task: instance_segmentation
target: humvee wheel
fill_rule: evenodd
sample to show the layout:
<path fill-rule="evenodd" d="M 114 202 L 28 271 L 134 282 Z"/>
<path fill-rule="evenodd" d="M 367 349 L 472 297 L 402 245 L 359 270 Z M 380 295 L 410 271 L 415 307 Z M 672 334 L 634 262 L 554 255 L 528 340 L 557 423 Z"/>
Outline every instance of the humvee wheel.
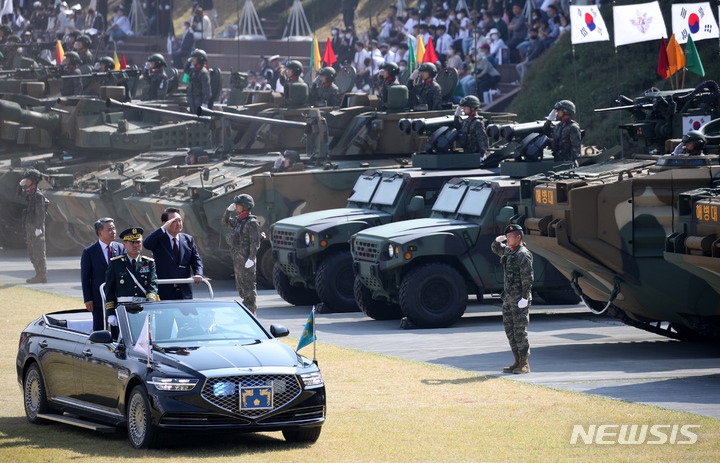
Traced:
<path fill-rule="evenodd" d="M 274 286 L 281 298 L 293 305 L 311 305 L 320 302 L 316 292 L 305 288 L 292 286 L 288 277 L 282 270 L 279 265 L 274 265 L 272 274 Z"/>
<path fill-rule="evenodd" d="M 466 310 L 468 297 L 466 283 L 458 271 L 450 265 L 439 263 L 431 263 L 419 267 L 409 272 L 402 281 L 399 294 L 400 306 L 404 315 L 421 328 L 432 328 L 449 327 L 458 321 Z"/>
<path fill-rule="evenodd" d="M 370 290 L 364 285 L 359 277 L 355 277 L 353 290 L 355 299 L 361 311 L 366 315 L 376 320 L 398 320 L 402 318 L 402 312 L 399 305 L 375 300 L 372 299 Z"/>
<path fill-rule="evenodd" d="M 318 296 L 323 303 L 329 308 L 331 312 L 358 312 L 359 308 L 354 296 L 353 290 L 354 276 L 352 266 L 352 256 L 348 250 L 343 250 L 331 254 L 322 260 L 317 270 L 315 284 Z"/>

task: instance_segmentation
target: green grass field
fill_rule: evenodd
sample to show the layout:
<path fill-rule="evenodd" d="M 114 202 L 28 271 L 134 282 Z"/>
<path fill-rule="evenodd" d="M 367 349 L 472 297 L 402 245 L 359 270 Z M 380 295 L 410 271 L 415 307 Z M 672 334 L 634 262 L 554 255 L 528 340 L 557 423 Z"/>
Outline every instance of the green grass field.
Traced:
<path fill-rule="evenodd" d="M 318 442 L 311 446 L 288 445 L 279 433 L 236 435 L 176 435 L 168 438 L 165 448 L 139 452 L 130 446 L 124 429 L 108 436 L 59 424 L 31 425 L 26 421 L 14 366 L 19 334 L 26 324 L 44 312 L 82 306 L 79 300 L 16 287 L 0 286 L 0 300 L 4 301 L 0 314 L 0 378 L 4 393 L 0 397 L 0 462 L 179 462 L 188 461 L 227 462 L 233 461 L 292 462 L 308 461 L 337 462 L 562 461 L 717 461 L 720 454 L 720 420 L 684 413 L 519 383 L 506 378 L 489 377 L 470 372 L 355 351 L 321 343 L 318 347 L 318 358 L 326 384 L 328 396 L 327 421 Z M 691 445 L 624 445 L 570 444 L 573 425 L 610 425 L 696 425 L 697 442 Z M 665 433 L 670 437 L 670 428 L 663 428 Z M 687 439 L 678 433 L 677 441 Z M 288 339 L 289 344 L 295 346 L 296 340 Z M 659 439 L 648 434 L 648 441 Z"/>

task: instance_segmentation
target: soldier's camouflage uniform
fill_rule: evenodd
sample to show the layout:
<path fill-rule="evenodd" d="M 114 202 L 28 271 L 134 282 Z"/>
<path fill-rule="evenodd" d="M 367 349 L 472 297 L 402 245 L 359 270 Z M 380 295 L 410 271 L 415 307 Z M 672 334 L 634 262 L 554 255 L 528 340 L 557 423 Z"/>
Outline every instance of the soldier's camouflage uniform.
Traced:
<path fill-rule="evenodd" d="M 467 153 L 476 153 L 483 154 L 487 151 L 489 143 L 482 117 L 474 113 L 464 119 L 455 117 L 455 126 L 459 131 L 459 135 L 457 141 L 458 146 L 462 148 Z"/>
<path fill-rule="evenodd" d="M 146 76 L 148 80 L 148 90 L 146 100 L 161 100 L 166 98 L 167 93 L 168 79 L 162 68 L 157 69 L 152 69 L 147 71 Z"/>
<path fill-rule="evenodd" d="M 254 313 L 256 312 L 256 269 L 257 265 L 256 255 L 261 243 L 262 237 L 260 229 L 260 225 L 255 216 L 248 213 L 241 217 L 226 210 L 221 220 L 222 225 L 227 227 L 231 230 L 226 236 L 227 243 L 230 247 L 233 260 L 236 287 L 244 305 Z M 246 269 L 245 264 L 249 258 L 256 264 Z"/>
<path fill-rule="evenodd" d="M 546 122 L 545 129 L 545 134 L 552 137 L 551 147 L 555 160 L 560 161 L 576 161 L 580 155 L 581 147 L 581 132 L 579 124 L 568 117 L 557 124 L 554 128 Z"/>
<path fill-rule="evenodd" d="M 442 99 L 442 90 L 439 84 L 434 79 L 427 79 L 429 80 L 415 85 L 411 82 L 407 83 L 411 97 L 413 94 L 417 99 L 416 105 L 420 105 L 427 104 L 427 110 L 437 110 L 441 109 Z"/>
<path fill-rule="evenodd" d="M 24 191 L 20 186 L 19 194 L 24 195 L 27 202 L 27 206 L 24 211 L 23 221 L 26 233 L 26 240 L 29 257 L 37 275 L 45 275 L 47 270 L 46 257 L 45 222 L 45 218 L 48 201 L 36 186 L 32 191 Z M 37 237 L 35 231 L 39 229 L 43 232 Z"/>
<path fill-rule="evenodd" d="M 340 94 L 338 86 L 334 83 L 325 84 L 319 83 L 317 85 L 313 85 L 310 95 L 311 102 L 324 105 L 330 107 L 339 106 L 340 102 Z"/>
<path fill-rule="evenodd" d="M 533 264 L 533 258 L 532 254 L 523 243 L 512 249 L 493 240 L 491 247 L 493 252 L 501 257 L 501 264 L 504 270 L 504 290 L 502 296 L 503 303 L 502 310 L 504 328 L 509 341 L 512 353 L 520 357 L 525 357 L 529 355 L 529 346 L 527 334 L 527 327 L 529 323 L 529 309 L 531 301 L 531 292 L 534 279 Z M 522 309 L 518 307 L 518 301 L 522 298 L 528 299 L 528 306 Z"/>

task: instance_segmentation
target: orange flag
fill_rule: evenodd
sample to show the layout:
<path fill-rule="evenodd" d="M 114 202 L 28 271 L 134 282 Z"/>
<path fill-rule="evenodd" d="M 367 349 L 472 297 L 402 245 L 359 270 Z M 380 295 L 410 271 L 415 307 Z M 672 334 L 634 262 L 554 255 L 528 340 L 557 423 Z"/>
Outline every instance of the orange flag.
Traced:
<path fill-rule="evenodd" d="M 417 40 L 417 44 L 416 61 L 418 65 L 424 63 L 425 49 L 422 36 L 418 35 Z"/>
<path fill-rule="evenodd" d="M 671 75 L 681 70 L 685 67 L 686 61 L 685 55 L 675 38 L 674 33 L 670 39 L 668 43 L 667 50 L 669 70 L 669 74 Z"/>
<path fill-rule="evenodd" d="M 65 58 L 64 53 L 64 51 L 61 43 L 60 40 L 57 40 L 56 49 L 56 64 L 59 66 L 64 59 Z"/>

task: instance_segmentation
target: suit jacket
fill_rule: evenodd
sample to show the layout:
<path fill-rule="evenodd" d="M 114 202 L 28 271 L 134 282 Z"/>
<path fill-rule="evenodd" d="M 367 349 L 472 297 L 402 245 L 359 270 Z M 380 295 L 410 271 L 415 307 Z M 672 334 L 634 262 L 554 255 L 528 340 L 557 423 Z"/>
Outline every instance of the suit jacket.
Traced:
<path fill-rule="evenodd" d="M 192 32 L 192 29 L 189 29 L 184 35 L 180 47 L 180 53 L 184 56 L 189 56 L 195 47 L 195 38 Z"/>
<path fill-rule="evenodd" d="M 169 279 L 186 278 L 203 274 L 203 264 L 192 236 L 184 233 L 178 233 L 179 261 L 175 260 L 169 236 L 162 228 L 159 228 L 145 238 L 142 246 L 153 252 L 158 279 Z M 159 285 L 159 296 L 161 300 L 178 299 L 193 299 L 192 284 L 177 285 L 182 296 L 177 295 L 177 291 L 173 285 Z"/>
<path fill-rule="evenodd" d="M 103 329 L 103 322 L 102 318 L 103 310 L 102 300 L 99 289 L 100 285 L 105 282 L 105 277 L 108 264 L 102 247 L 98 241 L 83 250 L 81 257 L 81 278 L 84 301 L 93 301 L 94 307 L 93 312 L 94 330 L 98 330 Z M 113 257 L 126 254 L 123 244 L 115 242 L 110 243 Z"/>

